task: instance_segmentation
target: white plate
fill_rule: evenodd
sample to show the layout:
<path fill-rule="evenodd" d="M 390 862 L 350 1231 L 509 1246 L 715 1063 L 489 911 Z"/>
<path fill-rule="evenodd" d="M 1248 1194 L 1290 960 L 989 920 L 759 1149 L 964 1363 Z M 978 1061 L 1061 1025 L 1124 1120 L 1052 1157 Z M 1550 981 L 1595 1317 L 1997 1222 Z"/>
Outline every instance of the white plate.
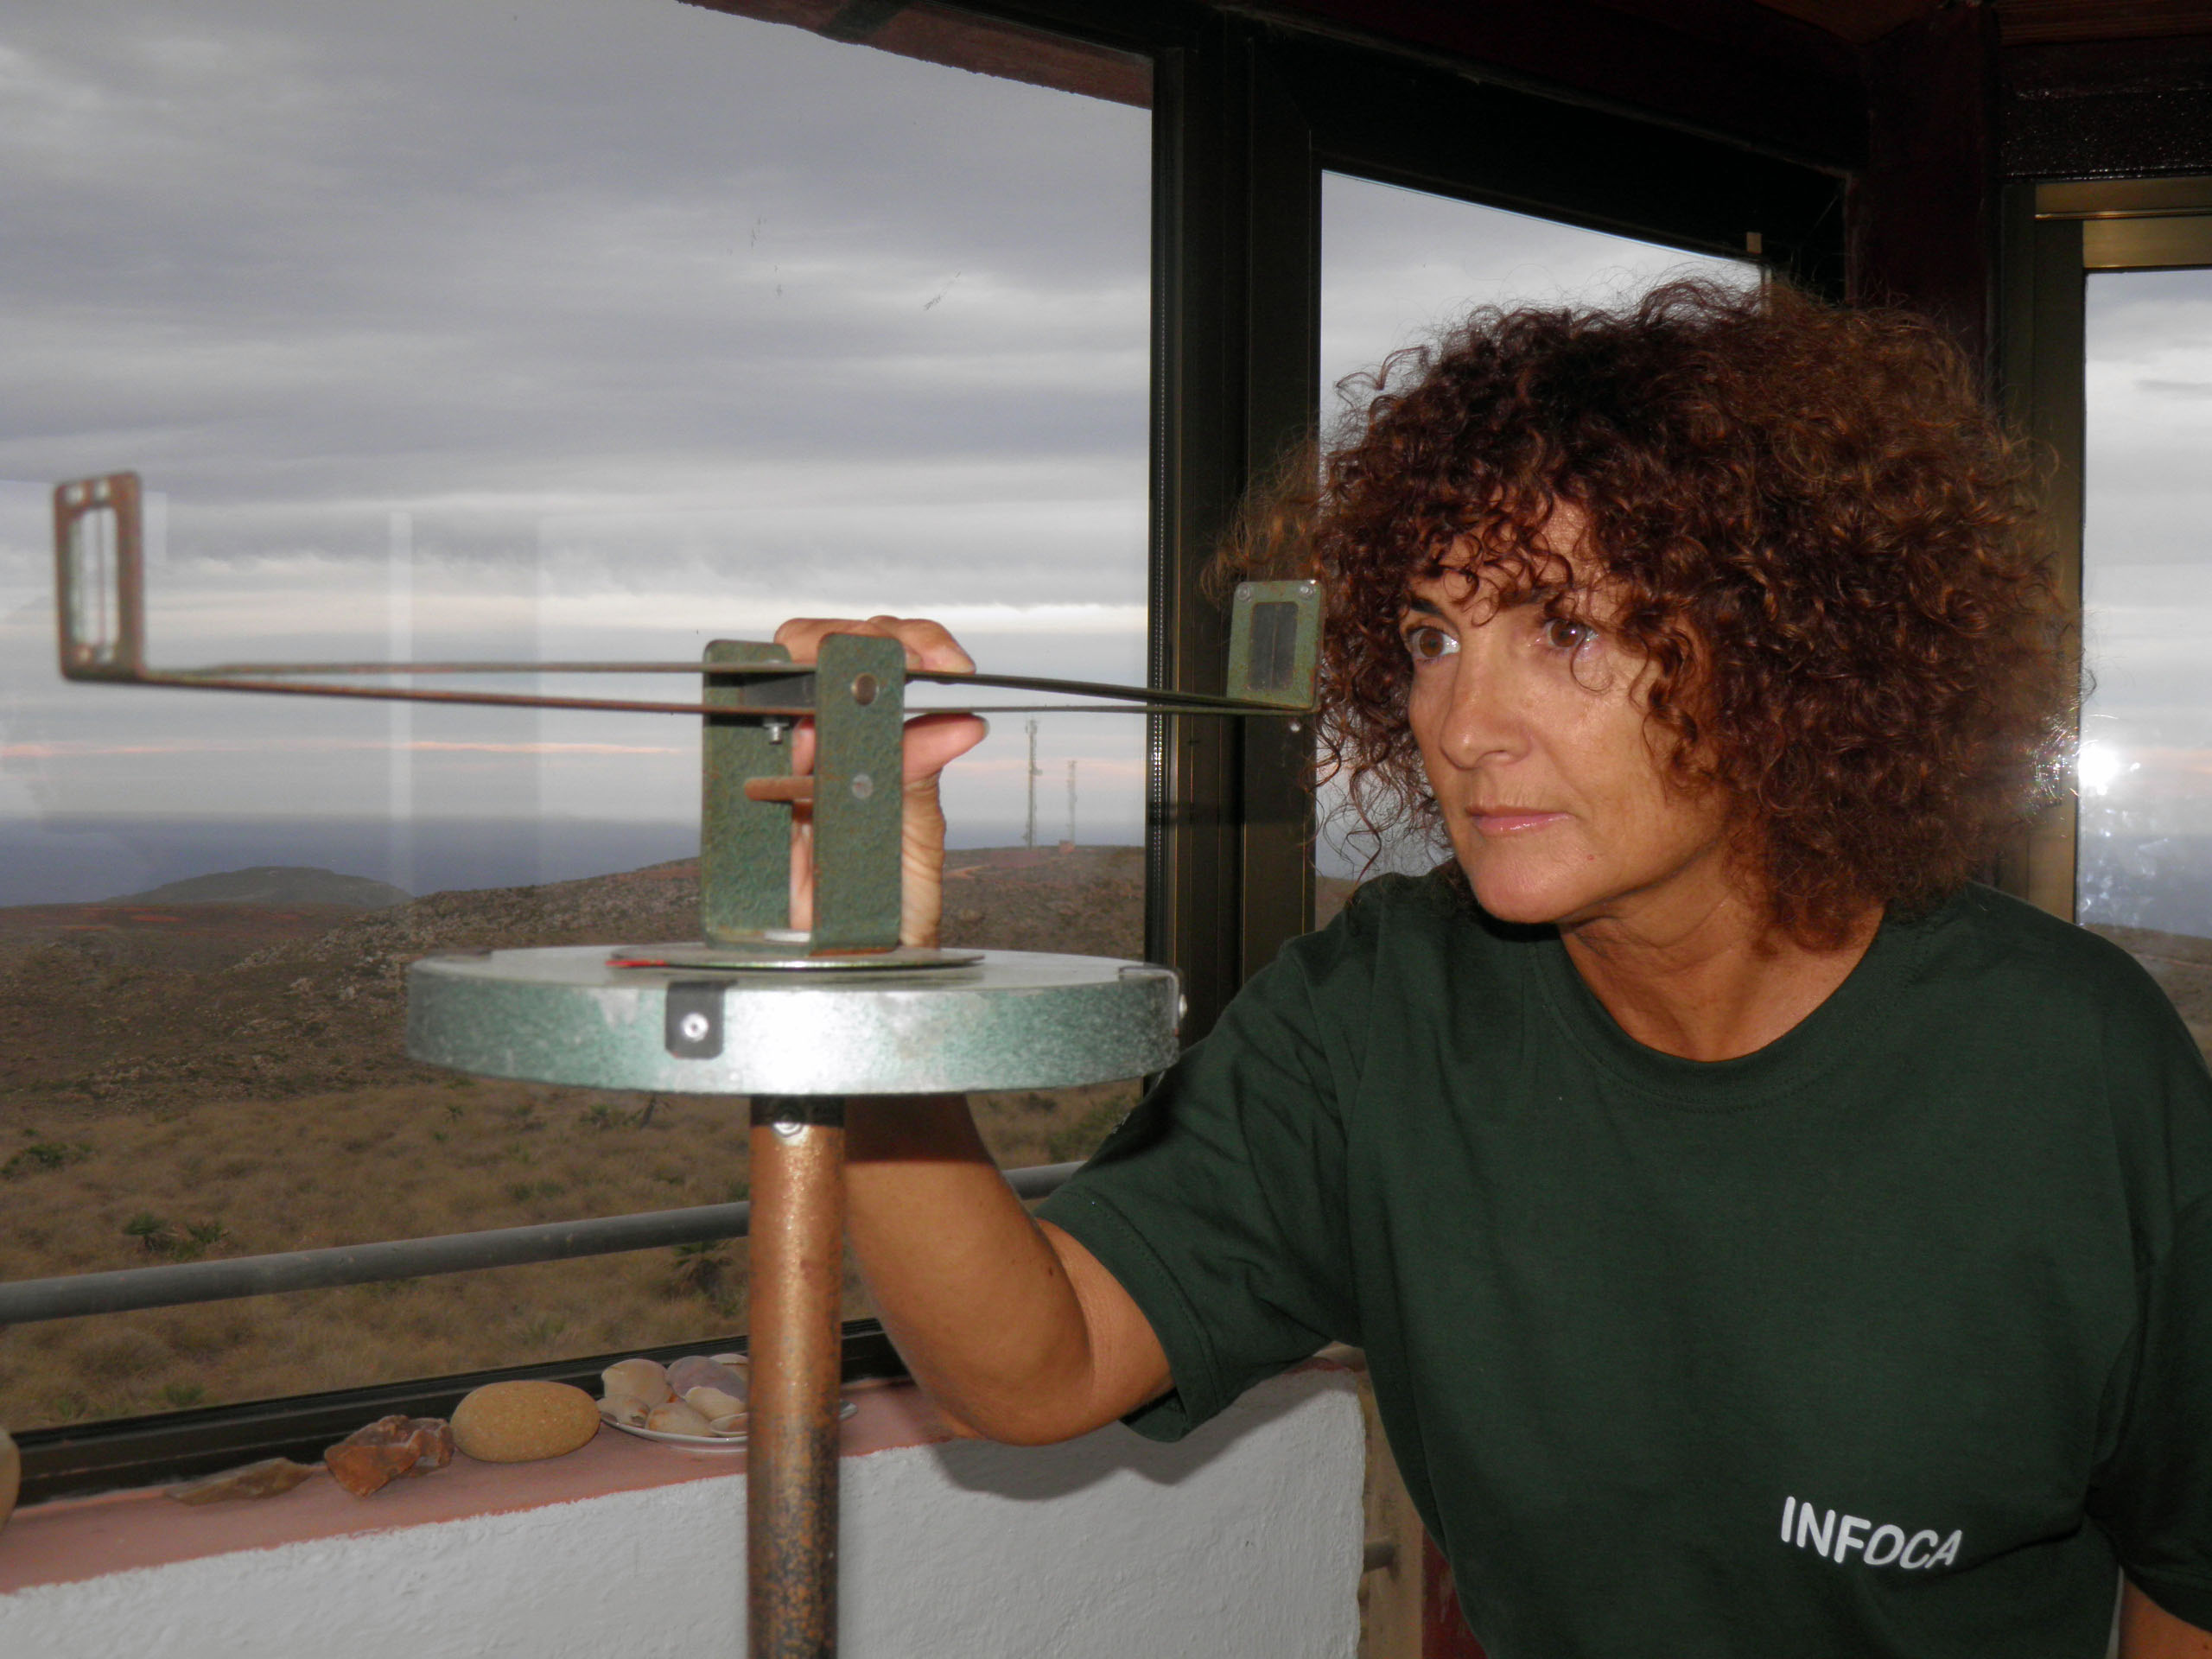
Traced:
<path fill-rule="evenodd" d="M 746 1433 L 701 1436 L 628 1426 L 602 1416 L 601 1421 L 628 1434 L 655 1442 L 690 1449 L 720 1452 L 742 1451 L 747 1446 L 748 1437 Z M 856 1405 L 851 1401 L 842 1402 L 840 1419 L 849 1419 L 855 1414 Z"/>

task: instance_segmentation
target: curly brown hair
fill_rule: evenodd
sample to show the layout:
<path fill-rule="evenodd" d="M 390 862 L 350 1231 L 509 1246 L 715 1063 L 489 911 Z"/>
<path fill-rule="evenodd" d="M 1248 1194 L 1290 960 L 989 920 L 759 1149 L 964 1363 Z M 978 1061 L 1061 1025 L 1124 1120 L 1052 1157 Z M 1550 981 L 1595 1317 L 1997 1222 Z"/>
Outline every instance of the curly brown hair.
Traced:
<path fill-rule="evenodd" d="M 1399 631 L 1410 584 L 1470 562 L 1519 594 L 1554 583 L 1563 562 L 1542 535 L 1556 505 L 1569 504 L 1584 523 L 1573 594 L 1546 602 L 1579 609 L 1602 587 L 1614 632 L 1648 658 L 1648 717 L 1673 737 L 1668 766 L 1681 787 L 1726 792 L 1739 863 L 1779 925 L 1806 943 L 1837 941 L 1869 905 L 1925 910 L 1972 877 L 2056 779 L 2072 711 L 2059 606 L 2033 518 L 2030 456 L 1989 415 L 1963 357 L 1924 320 L 1900 313 L 1837 308 L 1775 283 L 1748 291 L 1701 280 L 1658 287 L 1630 308 L 1484 308 L 1433 346 L 1398 353 L 1375 375 L 1363 422 L 1260 522 L 1296 520 L 1300 563 L 1325 582 L 1321 771 L 1348 785 L 1352 809 L 1369 830 L 1440 830 L 1406 715 L 1410 668 Z"/>

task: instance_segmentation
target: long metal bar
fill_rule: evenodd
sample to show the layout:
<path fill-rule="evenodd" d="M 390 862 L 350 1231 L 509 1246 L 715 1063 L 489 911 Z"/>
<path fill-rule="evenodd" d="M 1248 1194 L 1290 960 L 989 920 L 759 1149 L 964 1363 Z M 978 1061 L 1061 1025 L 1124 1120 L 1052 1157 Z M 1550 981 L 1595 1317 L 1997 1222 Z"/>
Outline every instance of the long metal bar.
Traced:
<path fill-rule="evenodd" d="M 703 702 L 555 696 L 536 694 L 459 691 L 393 686 L 350 686 L 316 683 L 210 677 L 198 673 L 146 669 L 128 677 L 105 677 L 102 683 L 377 701 L 429 702 L 464 705 L 691 715 L 728 714 L 728 709 Z M 1132 693 L 1128 700 L 1096 704 L 964 704 L 919 709 L 916 712 L 1033 713 L 1208 713 L 1239 717 L 1300 717 L 1312 711 L 1304 708 L 1168 692 Z M 743 709 L 747 716 L 809 720 L 817 713 L 813 705 L 747 705 Z M 957 676 L 939 683 L 959 683 Z"/>
<path fill-rule="evenodd" d="M 293 676 L 448 676 L 509 673 L 554 675 L 677 673 L 696 677 L 706 671 L 719 679 L 811 677 L 812 670 L 784 663 L 741 664 L 656 659 L 626 662 L 596 661 L 537 662 L 514 660 L 237 663 L 189 669 L 145 669 L 146 675 L 162 677 L 163 682 L 278 678 Z M 906 680 L 952 686 L 976 686 L 1107 698 L 1119 704 L 1282 713 L 1290 704 L 1255 704 L 1253 700 L 1108 683 L 982 672 L 908 669 Z"/>
<path fill-rule="evenodd" d="M 738 1203 L 348 1246 L 0 1283 L 0 1325 L 446 1274 L 746 1236 L 753 1205 Z M 1064 1163 L 1006 1172 L 1008 1184 L 1023 1198 L 1040 1198 L 1057 1189 L 1080 1165 Z"/>
<path fill-rule="evenodd" d="M 296 676 L 359 677 L 391 675 L 427 677 L 514 673 L 552 675 L 612 674 L 709 674 L 718 679 L 812 677 L 812 668 L 783 662 L 703 664 L 698 660 L 555 661 L 496 660 L 226 663 L 194 668 L 143 669 L 145 675 L 160 677 L 163 682 L 277 678 Z M 1162 697 L 1173 704 L 1238 709 L 1252 707 L 1251 700 L 1106 683 L 983 672 L 908 669 L 904 677 L 911 682 L 1103 697 L 1124 703 L 1144 704 Z M 1265 712 L 1280 712 L 1288 705 L 1265 704 Z"/>
<path fill-rule="evenodd" d="M 836 1096 L 756 1097 L 752 1106 L 751 1162 L 757 1223 L 752 1232 L 748 1325 L 747 1564 L 750 1659 L 828 1659 L 836 1650 L 837 1465 L 842 1276 L 844 1101 Z"/>

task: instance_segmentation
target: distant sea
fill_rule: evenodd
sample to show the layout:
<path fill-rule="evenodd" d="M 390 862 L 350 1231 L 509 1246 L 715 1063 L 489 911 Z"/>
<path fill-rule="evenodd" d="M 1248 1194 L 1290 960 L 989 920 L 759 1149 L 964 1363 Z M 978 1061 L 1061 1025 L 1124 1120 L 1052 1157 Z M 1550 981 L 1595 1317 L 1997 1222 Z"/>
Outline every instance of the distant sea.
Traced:
<path fill-rule="evenodd" d="M 449 890 L 531 885 L 610 873 L 696 855 L 696 823 L 646 823 L 553 818 L 422 820 L 397 827 L 382 820 L 91 817 L 0 820 L 0 906 L 94 901 L 188 878 L 258 866 L 302 866 L 382 880 L 416 894 Z M 1023 825 L 970 823 L 957 826 L 951 842 L 960 847 L 1019 845 Z"/>
<path fill-rule="evenodd" d="M 696 823 L 557 818 L 420 820 L 397 828 L 383 820 L 110 817 L 0 819 L 0 906 L 93 901 L 193 877 L 259 866 L 302 866 L 383 880 L 412 893 L 535 884 L 607 874 L 696 855 Z M 2082 920 L 2212 937 L 2212 836 L 2147 838 L 2087 837 L 2081 846 Z M 1020 845 L 1024 826 L 1017 821 L 955 823 L 951 843 L 964 848 Z M 1325 845 L 1319 862 L 1326 874 L 1350 874 L 1346 856 Z"/>

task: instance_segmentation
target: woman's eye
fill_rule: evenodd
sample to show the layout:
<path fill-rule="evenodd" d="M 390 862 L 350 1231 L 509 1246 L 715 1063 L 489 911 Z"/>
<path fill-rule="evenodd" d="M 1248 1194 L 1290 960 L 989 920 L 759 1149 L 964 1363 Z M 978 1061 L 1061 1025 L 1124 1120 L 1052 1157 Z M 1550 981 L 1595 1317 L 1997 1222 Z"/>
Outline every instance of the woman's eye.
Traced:
<path fill-rule="evenodd" d="M 1424 626 L 1408 630 L 1405 636 L 1408 652 L 1416 662 L 1431 661 L 1450 654 L 1457 649 L 1457 639 L 1440 629 Z"/>
<path fill-rule="evenodd" d="M 1541 637 L 1547 645 L 1560 651 L 1571 651 L 1587 642 L 1592 636 L 1594 632 L 1589 624 L 1567 618 L 1550 618 L 1544 622 Z"/>

